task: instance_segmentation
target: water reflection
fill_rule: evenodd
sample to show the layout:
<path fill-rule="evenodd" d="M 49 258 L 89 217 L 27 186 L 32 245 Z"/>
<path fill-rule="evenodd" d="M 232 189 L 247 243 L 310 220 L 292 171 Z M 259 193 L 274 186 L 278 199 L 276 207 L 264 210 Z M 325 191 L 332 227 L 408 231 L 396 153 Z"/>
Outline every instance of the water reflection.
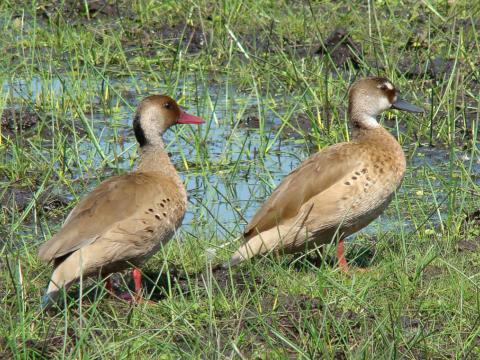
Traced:
<path fill-rule="evenodd" d="M 167 148 L 186 183 L 190 204 L 182 230 L 198 236 L 228 238 L 239 233 L 247 220 L 251 218 L 260 205 L 276 185 L 304 159 L 309 156 L 306 142 L 276 136 L 278 127 L 282 122 L 271 108 L 259 102 L 255 96 L 240 93 L 233 88 L 224 88 L 216 83 L 207 89 L 195 84 L 197 93 L 208 92 L 209 96 L 188 103 L 189 111 L 203 115 L 209 121 L 197 130 L 184 125 L 168 132 L 165 137 Z M 463 173 L 469 174 L 473 182 L 480 185 L 480 164 L 478 153 L 473 155 L 430 148 L 419 148 L 414 151 L 406 149 L 410 157 L 406 178 L 398 196 L 406 199 L 422 190 L 424 196 L 433 196 L 435 201 L 447 195 L 445 191 L 445 181 L 453 181 Z M 89 116 L 102 149 L 112 163 L 124 171 L 130 170 L 135 157 L 136 145 L 131 126 L 133 111 L 140 96 L 129 97 L 130 104 L 125 103 L 125 96 L 112 96 L 110 102 L 117 107 L 110 117 L 97 112 Z M 61 80 L 43 81 L 34 78 L 31 82 L 17 81 L 13 84 L 3 84 L 3 91 L 13 91 L 13 96 L 36 98 L 44 92 L 59 96 L 64 92 Z M 391 206 L 387 212 L 363 231 L 374 233 L 408 225 L 409 221 Z M 102 164 L 102 159 L 86 138 L 78 144 L 80 160 L 87 163 Z M 239 126 L 240 117 L 248 110 L 256 112 L 260 119 L 262 130 Z M 167 88 L 149 89 L 147 85 L 135 80 L 135 86 L 145 90 L 145 94 L 157 93 L 172 93 Z M 116 81 L 109 85 L 121 87 L 116 94 L 123 94 L 128 86 L 128 81 Z M 80 168 L 74 176 L 81 177 L 85 174 Z M 98 182 L 92 179 L 91 186 L 95 186 Z M 189 84 L 179 84 L 188 90 Z M 435 193 L 429 191 L 433 186 Z"/>

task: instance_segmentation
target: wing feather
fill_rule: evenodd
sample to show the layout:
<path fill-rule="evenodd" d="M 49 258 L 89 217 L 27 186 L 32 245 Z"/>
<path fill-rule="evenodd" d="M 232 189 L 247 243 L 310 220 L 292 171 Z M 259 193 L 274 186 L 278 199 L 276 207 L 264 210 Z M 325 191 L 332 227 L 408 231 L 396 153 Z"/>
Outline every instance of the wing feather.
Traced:
<path fill-rule="evenodd" d="M 247 240 L 258 233 L 268 230 L 297 215 L 303 205 L 311 198 L 323 192 L 345 176 L 349 172 L 354 168 L 360 164 L 358 158 L 352 155 L 356 150 L 356 144 L 350 142 L 337 144 L 329 147 L 313 155 L 307 159 L 284 179 L 265 202 L 246 227 L 244 233 L 244 238 Z"/>
<path fill-rule="evenodd" d="M 131 173 L 109 178 L 104 181 L 78 203 L 68 216 L 63 226 L 58 233 L 40 247 L 39 252 L 40 259 L 49 262 L 55 259 L 66 255 L 97 240 L 115 224 L 145 211 L 146 204 L 152 203 L 159 197 L 164 197 L 175 192 L 175 184 L 169 177 L 163 177 L 160 183 L 157 175 L 150 173 Z"/>

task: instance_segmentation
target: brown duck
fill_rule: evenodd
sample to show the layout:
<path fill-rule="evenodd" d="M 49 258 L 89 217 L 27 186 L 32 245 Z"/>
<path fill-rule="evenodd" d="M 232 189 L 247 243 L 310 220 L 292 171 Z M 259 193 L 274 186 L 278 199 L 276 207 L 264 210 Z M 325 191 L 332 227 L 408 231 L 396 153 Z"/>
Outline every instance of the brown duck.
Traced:
<path fill-rule="evenodd" d="M 111 273 L 134 267 L 133 275 L 137 296 L 141 289 L 141 276 L 138 268 L 171 238 L 177 228 L 181 225 L 187 207 L 187 195 L 182 181 L 164 149 L 162 135 L 170 127 L 177 124 L 202 124 L 203 120 L 182 110 L 172 98 L 162 95 L 153 95 L 143 99 L 139 105 L 133 123 L 133 129 L 140 148 L 140 159 L 137 167 L 133 172 L 110 178 L 104 181 L 78 203 L 68 216 L 59 232 L 39 248 L 39 258 L 44 261 L 53 263 L 54 270 L 43 303 L 44 307 L 50 307 L 55 301 L 61 288 L 67 288 L 79 279 L 97 275 L 105 276 Z"/>
<path fill-rule="evenodd" d="M 348 268 L 344 255 L 343 239 L 365 227 L 382 213 L 391 201 L 395 191 L 400 185 L 405 172 L 406 162 L 402 148 L 395 138 L 377 122 L 376 117 L 382 112 L 391 108 L 413 112 L 422 112 L 423 110 L 402 100 L 390 80 L 378 77 L 369 77 L 357 81 L 350 87 L 348 113 L 352 131 L 351 141 L 333 145 L 322 150 L 306 160 L 283 180 L 247 225 L 243 235 L 245 242 L 233 255 L 227 265 L 235 265 L 254 256 L 272 251 L 288 253 L 297 253 L 338 240 L 337 253 L 340 267 L 347 272 Z"/>

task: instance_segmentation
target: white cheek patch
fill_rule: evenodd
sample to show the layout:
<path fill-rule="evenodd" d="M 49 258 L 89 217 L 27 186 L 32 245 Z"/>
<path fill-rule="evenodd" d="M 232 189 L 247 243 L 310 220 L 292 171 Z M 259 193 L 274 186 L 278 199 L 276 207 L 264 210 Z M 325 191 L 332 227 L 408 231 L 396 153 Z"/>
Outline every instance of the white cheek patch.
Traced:
<path fill-rule="evenodd" d="M 372 108 L 373 112 L 372 115 L 376 116 L 383 112 L 384 111 L 390 109 L 392 104 L 391 104 L 389 100 L 386 96 L 382 96 L 375 100 L 374 104 Z"/>
<path fill-rule="evenodd" d="M 163 145 L 162 138 L 160 132 L 158 116 L 158 109 L 152 106 L 144 110 L 141 117 L 141 126 L 144 132 L 146 138 L 149 143 L 157 145 Z"/>
<path fill-rule="evenodd" d="M 380 103 L 380 112 L 384 111 L 385 110 L 390 108 L 391 106 L 392 105 L 387 97 L 382 97 Z"/>

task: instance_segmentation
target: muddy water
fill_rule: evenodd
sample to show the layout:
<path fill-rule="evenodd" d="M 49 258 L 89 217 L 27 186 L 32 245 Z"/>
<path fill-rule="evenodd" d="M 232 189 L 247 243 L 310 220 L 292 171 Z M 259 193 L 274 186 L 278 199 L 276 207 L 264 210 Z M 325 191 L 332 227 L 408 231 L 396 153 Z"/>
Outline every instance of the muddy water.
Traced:
<path fill-rule="evenodd" d="M 258 115 L 258 108 L 263 109 L 255 97 L 240 94 L 233 89 L 209 87 L 210 101 L 201 100 L 186 104 L 190 112 L 204 116 L 208 123 L 198 128 L 188 126 L 178 127 L 165 135 L 167 149 L 185 181 L 189 194 L 190 205 L 181 230 L 203 238 L 230 238 L 240 232 L 245 222 L 251 218 L 261 203 L 281 180 L 286 175 L 308 156 L 307 142 L 298 139 L 275 137 L 281 121 L 272 111 L 262 111 Z M 480 184 L 480 159 L 463 152 L 422 147 L 415 149 L 405 149 L 409 160 L 409 169 L 398 197 L 411 199 L 411 195 L 416 196 L 418 202 L 440 202 L 449 193 L 445 184 L 459 178 L 461 173 L 468 173 L 473 182 Z M 130 106 L 123 104 L 111 116 L 104 116 L 100 111 L 89 117 L 105 154 L 123 171 L 131 168 L 135 155 L 136 143 L 131 130 L 132 110 L 141 96 L 130 95 Z M 61 81 L 43 82 L 36 79 L 30 82 L 17 82 L 14 87 L 13 96 L 35 99 L 41 93 L 47 92 L 55 96 L 61 96 L 63 92 Z M 402 216 L 397 207 L 392 205 L 387 212 L 363 231 L 375 233 L 412 224 L 410 220 Z M 245 108 L 264 119 L 264 130 L 241 126 L 240 113 L 245 118 Z M 80 144 L 81 157 L 87 163 L 93 160 L 93 164 L 100 164 L 102 160 L 86 138 Z M 148 89 L 146 85 L 135 81 L 143 93 L 173 93 L 165 89 Z M 124 93 L 131 81 L 118 81 L 110 85 L 119 88 L 118 93 Z M 113 96 L 110 104 L 122 104 L 120 97 Z M 195 137 L 201 140 L 201 154 L 197 152 Z M 80 177 L 85 176 L 85 170 L 76 172 L 74 176 Z M 13 91 L 10 86 L 4 84 L 3 91 Z M 99 182 L 95 179 L 91 180 L 92 188 Z M 197 93 L 201 94 L 204 89 L 197 87 Z M 190 98 L 197 99 L 193 92 Z M 269 152 L 262 152 L 268 146 Z M 186 171 L 185 162 L 190 168 Z"/>

